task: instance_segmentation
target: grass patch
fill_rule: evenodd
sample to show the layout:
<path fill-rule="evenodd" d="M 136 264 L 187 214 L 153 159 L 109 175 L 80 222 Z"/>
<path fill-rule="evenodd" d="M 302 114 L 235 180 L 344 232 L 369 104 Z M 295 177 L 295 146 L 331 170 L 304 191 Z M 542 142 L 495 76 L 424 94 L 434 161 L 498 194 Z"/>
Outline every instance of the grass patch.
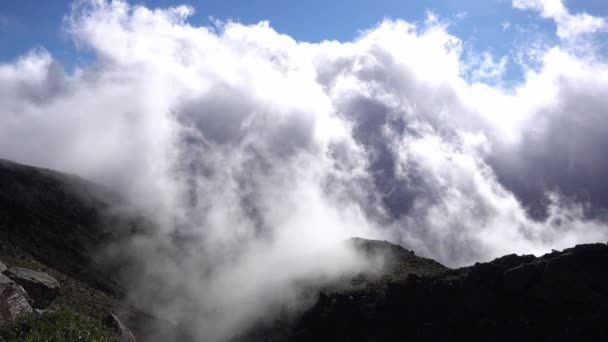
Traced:
<path fill-rule="evenodd" d="M 0 240 L 0 260 L 9 267 L 22 267 L 46 273 L 55 278 L 60 284 L 59 294 L 48 309 L 55 310 L 61 308 L 67 308 L 79 314 L 96 318 L 104 318 L 111 312 L 117 298 L 108 293 L 98 289 L 85 282 L 67 274 L 56 270 L 42 263 L 34 256 L 28 253 L 8 242 Z"/>
<path fill-rule="evenodd" d="M 56 311 L 46 311 L 39 313 L 32 313 L 22 314 L 13 321 L 0 322 L 0 341 L 13 342 L 112 342 L 111 332 L 102 325 L 100 321 L 80 315 L 64 308 L 61 308 Z"/>

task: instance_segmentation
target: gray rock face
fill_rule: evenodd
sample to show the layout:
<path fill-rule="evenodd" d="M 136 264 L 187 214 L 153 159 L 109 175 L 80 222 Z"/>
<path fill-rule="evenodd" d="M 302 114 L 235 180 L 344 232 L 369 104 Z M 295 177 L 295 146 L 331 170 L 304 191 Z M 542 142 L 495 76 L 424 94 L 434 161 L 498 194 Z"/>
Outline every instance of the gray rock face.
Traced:
<path fill-rule="evenodd" d="M 29 303 L 29 299 L 28 295 L 23 288 L 7 277 L 0 274 L 0 321 L 15 319 L 19 314 L 32 312 L 32 309 Z"/>
<path fill-rule="evenodd" d="M 113 342 L 136 342 L 135 337 L 128 327 L 123 324 L 115 315 L 109 314 L 105 320 L 105 324 L 110 327 L 113 333 Z"/>
<path fill-rule="evenodd" d="M 7 270 L 7 266 L 1 261 L 0 262 L 0 273 L 1 273 Z"/>
<path fill-rule="evenodd" d="M 6 276 L 11 279 L 26 290 L 33 302 L 33 306 L 36 308 L 43 308 L 49 305 L 58 294 L 60 286 L 59 282 L 49 275 L 45 273 L 35 271 L 28 269 L 14 267 L 16 268 L 10 268 L 2 273 Z"/>

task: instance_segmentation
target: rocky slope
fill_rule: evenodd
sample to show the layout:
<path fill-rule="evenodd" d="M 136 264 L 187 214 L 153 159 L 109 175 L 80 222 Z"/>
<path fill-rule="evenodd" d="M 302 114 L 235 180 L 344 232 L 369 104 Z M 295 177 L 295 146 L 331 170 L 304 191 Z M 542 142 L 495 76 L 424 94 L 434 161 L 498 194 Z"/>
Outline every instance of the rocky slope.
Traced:
<path fill-rule="evenodd" d="M 120 203 L 121 198 L 99 186 L 76 177 L 45 169 L 31 167 L 0 159 L 0 239 L 4 245 L 0 254 L 15 252 L 31 255 L 35 260 L 54 269 L 106 292 L 116 294 L 120 292 L 112 273 L 107 271 L 96 262 L 95 255 L 121 231 L 113 228 L 118 225 L 128 225 L 128 222 L 110 222 L 111 218 L 117 220 L 117 216 L 104 215 L 105 211 L 110 210 L 110 203 Z"/>
<path fill-rule="evenodd" d="M 411 252 L 387 242 L 366 241 L 362 243 L 368 251 L 381 251 L 396 254 L 397 263 L 383 277 L 371 279 L 354 288 L 321 293 L 315 305 L 289 326 L 270 327 L 247 336 L 244 340 L 277 341 L 532 341 L 608 341 L 608 245 L 602 243 L 581 245 L 559 252 L 555 251 L 541 257 L 508 255 L 487 263 L 480 263 L 464 268 L 449 270 L 427 259 L 418 258 Z"/>
<path fill-rule="evenodd" d="M 66 308 L 86 316 L 107 320 L 113 314 L 118 314 L 126 319 L 131 318 L 147 323 L 155 319 L 134 308 L 121 305 L 124 291 L 119 282 L 120 264 L 99 263 L 99 254 L 105 247 L 138 229 L 142 229 L 144 219 L 125 210 L 119 214 L 112 210 L 116 207 L 126 207 L 124 200 L 117 195 L 98 185 L 73 176 L 50 170 L 27 166 L 0 159 L 0 260 L 9 266 L 9 270 L 0 270 L 10 276 L 14 273 L 23 273 L 25 279 L 31 273 L 43 272 L 62 286 L 55 286 L 53 298 L 37 306 L 54 310 Z M 32 298 L 41 288 L 22 282 L 20 288 L 27 290 Z M 5 296 L 17 294 L 20 289 L 7 283 Z M 3 316 L 14 318 L 1 306 L 0 311 L 4 310 Z"/>
<path fill-rule="evenodd" d="M 269 320 L 236 339 L 242 341 L 433 341 L 457 340 L 478 341 L 568 341 L 607 341 L 608 334 L 608 246 L 604 244 L 583 245 L 539 257 L 510 255 L 492 261 L 458 269 L 449 269 L 433 260 L 420 257 L 413 252 L 391 243 L 354 238 L 346 242 L 373 260 L 382 259 L 384 267 L 373 272 L 353 275 L 322 287 L 310 287 L 317 298 L 315 303 L 298 314 Z M 98 318 L 117 316 L 121 319 L 110 323 L 114 326 L 124 323 L 132 329 L 139 341 L 145 341 L 144 326 L 167 324 L 167 331 L 176 328 L 134 308 L 121 307 L 123 292 L 119 279 L 120 264 L 106 265 L 97 262 L 98 252 L 112 242 L 145 228 L 146 220 L 136 215 L 114 215 L 112 205 L 125 205 L 121 198 L 99 186 L 74 176 L 0 160 L 0 259 L 17 274 L 20 267 L 43 272 L 53 277 L 61 285 L 50 307 L 66 307 L 85 315 Z M 23 289 L 3 278 L 6 300 L 20 298 Z M 0 316 L 12 319 L 12 313 L 0 307 Z M 175 332 L 169 332 L 166 341 L 174 340 Z"/>

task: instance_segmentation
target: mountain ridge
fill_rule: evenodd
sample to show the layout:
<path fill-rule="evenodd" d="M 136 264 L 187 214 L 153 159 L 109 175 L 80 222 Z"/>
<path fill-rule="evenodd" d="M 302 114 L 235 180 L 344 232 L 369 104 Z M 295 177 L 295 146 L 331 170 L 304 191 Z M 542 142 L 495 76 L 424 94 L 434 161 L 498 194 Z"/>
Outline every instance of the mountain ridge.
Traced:
<path fill-rule="evenodd" d="M 532 338 L 542 341 L 585 341 L 608 340 L 608 276 L 605 271 L 608 265 L 608 247 L 605 243 L 585 244 L 539 256 L 510 254 L 488 262 L 450 270 L 433 259 L 419 257 L 412 251 L 390 242 L 353 238 L 345 242 L 371 260 L 381 259 L 384 268 L 352 275 L 328 285 L 310 288 L 316 295 L 316 299 L 299 313 L 262 322 L 236 337 L 234 341 L 440 341 L 448 339 L 465 339 L 471 341 L 524 341 Z M 163 329 L 179 331 L 166 336 L 180 336 L 180 341 L 196 341 L 177 326 L 135 309 L 125 309 L 121 302 L 125 295 L 117 265 L 104 265 L 96 259 L 100 251 L 113 241 L 145 228 L 145 218 L 137 216 L 112 217 L 106 213 L 111 207 L 127 202 L 103 187 L 77 177 L 54 171 L 27 166 L 0 159 L 0 258 L 10 266 L 24 266 L 49 273 L 63 283 L 57 301 L 81 313 L 97 317 L 122 310 L 122 316 L 140 341 L 147 341 L 145 326 L 166 324 Z"/>

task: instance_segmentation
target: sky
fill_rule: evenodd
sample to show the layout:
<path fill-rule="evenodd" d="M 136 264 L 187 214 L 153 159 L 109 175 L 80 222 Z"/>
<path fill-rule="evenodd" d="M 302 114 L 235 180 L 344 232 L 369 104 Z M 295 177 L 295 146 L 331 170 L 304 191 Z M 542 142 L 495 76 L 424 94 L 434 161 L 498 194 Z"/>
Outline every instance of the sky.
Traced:
<path fill-rule="evenodd" d="M 413 22 L 423 22 L 430 11 L 450 24 L 448 31 L 458 36 L 471 49 L 486 50 L 498 56 L 511 56 L 522 40 L 531 40 L 531 35 L 548 43 L 556 43 L 555 24 L 549 20 L 537 17 L 529 12 L 513 9 L 509 0 L 444 1 L 440 0 L 410 1 L 384 0 L 374 1 L 358 0 L 322 1 L 318 0 L 290 2 L 275 0 L 182 1 L 164 0 L 132 1 L 150 8 L 159 8 L 180 5 L 189 5 L 197 11 L 186 20 L 193 25 L 212 25 L 212 19 L 231 20 L 247 24 L 253 24 L 267 20 L 277 32 L 289 35 L 298 41 L 315 42 L 326 40 L 348 41 L 358 36 L 360 32 L 375 26 L 384 18 L 401 19 Z M 63 18 L 71 10 L 72 0 L 60 0 L 48 2 L 41 6 L 39 1 L 33 0 L 14 1 L 6 0 L 0 6 L 0 61 L 9 61 L 26 52 L 34 46 L 43 47 L 59 59 L 68 70 L 91 63 L 94 57 L 82 49 L 78 49 L 64 29 Z M 608 7 L 603 0 L 570 0 L 567 5 L 571 11 L 592 13 L 599 16 L 608 16 Z M 522 69 L 510 61 L 507 66 L 506 79 L 521 80 Z"/>
<path fill-rule="evenodd" d="M 608 242 L 608 117 L 607 7 L 604 1 L 541 0 L 420 2 L 402 1 L 331 3 L 244 2 L 132 3 L 126 1 L 82 0 L 72 4 L 57 1 L 45 9 L 31 1 L 4 1 L 0 7 L 0 158 L 76 174 L 118 192 L 153 223 L 145 234 L 137 234 L 100 254 L 110 258 L 125 254 L 136 266 L 128 271 L 129 300 L 157 315 L 182 324 L 191 334 L 222 342 L 276 311 L 303 307 L 301 281 L 330 279 L 373 267 L 343 243 L 353 236 L 391 241 L 454 268 L 512 253 L 537 255 L 581 243 Z"/>

